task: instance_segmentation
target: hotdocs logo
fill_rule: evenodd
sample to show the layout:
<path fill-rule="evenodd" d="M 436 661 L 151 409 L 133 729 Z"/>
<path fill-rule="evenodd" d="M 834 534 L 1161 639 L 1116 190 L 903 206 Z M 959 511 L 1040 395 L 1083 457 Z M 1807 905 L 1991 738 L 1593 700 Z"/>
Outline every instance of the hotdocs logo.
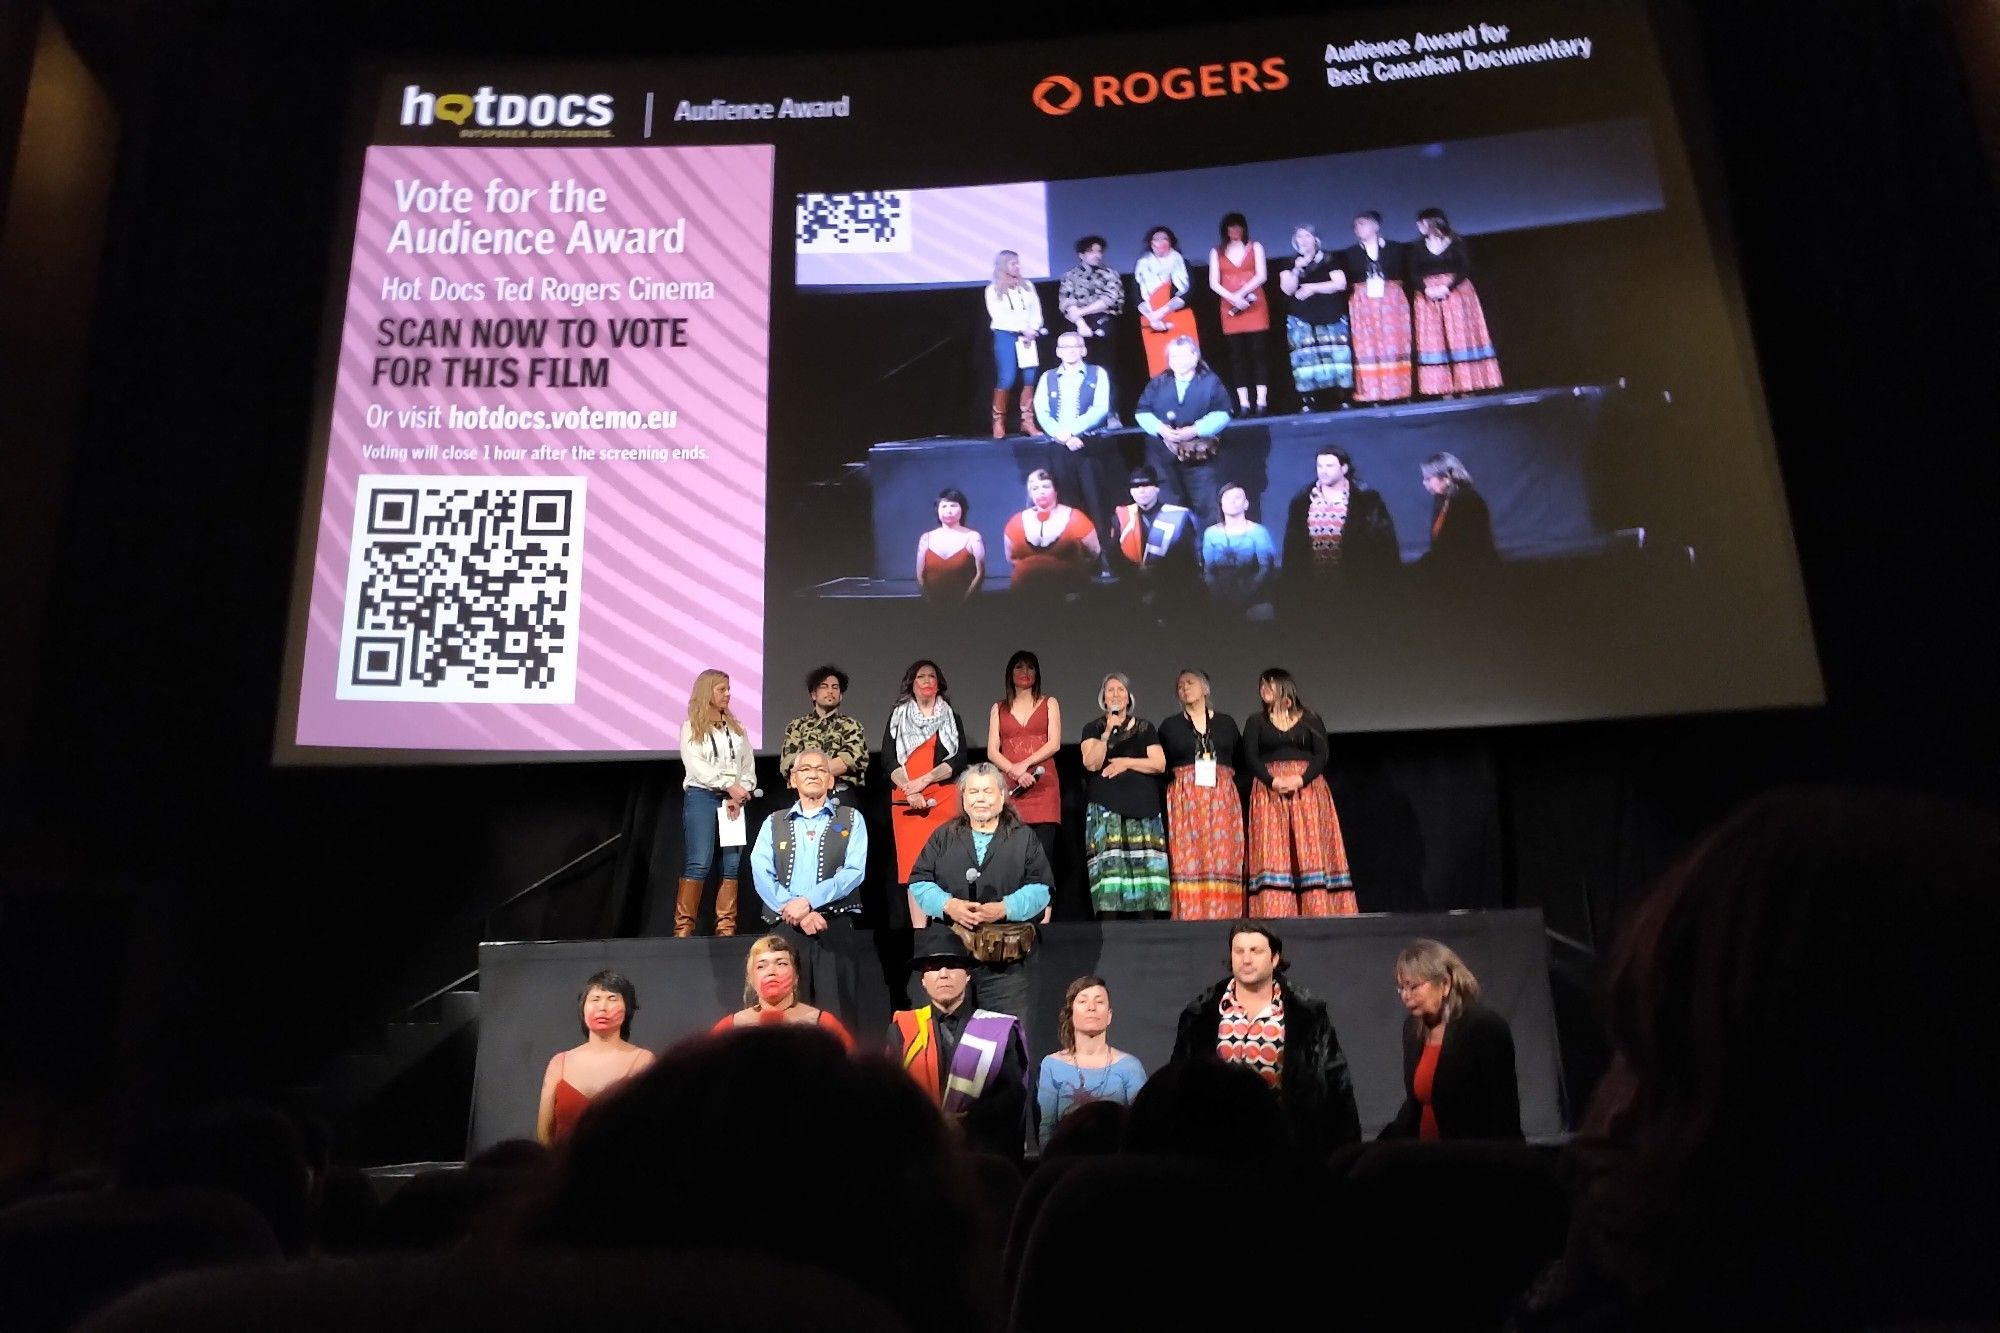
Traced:
<path fill-rule="evenodd" d="M 403 89 L 400 123 L 407 127 L 427 127 L 440 120 L 458 126 L 462 136 L 488 131 L 529 133 L 538 130 L 584 130 L 608 127 L 614 119 L 614 97 L 608 93 L 526 94 L 498 92 L 485 84 L 472 93 L 454 92 L 434 93 L 412 83 Z"/>
<path fill-rule="evenodd" d="M 1087 86 L 1064 74 L 1051 74 L 1041 79 L 1031 91 L 1031 102 L 1046 115 L 1064 116 L 1082 107 L 1087 99 L 1096 108 L 1139 106 L 1162 100 L 1181 102 L 1254 93 L 1282 91 L 1292 83 L 1282 55 L 1256 60 L 1237 60 L 1171 68 L 1161 71 L 1139 70 L 1124 74 L 1099 74 L 1090 76 Z"/>

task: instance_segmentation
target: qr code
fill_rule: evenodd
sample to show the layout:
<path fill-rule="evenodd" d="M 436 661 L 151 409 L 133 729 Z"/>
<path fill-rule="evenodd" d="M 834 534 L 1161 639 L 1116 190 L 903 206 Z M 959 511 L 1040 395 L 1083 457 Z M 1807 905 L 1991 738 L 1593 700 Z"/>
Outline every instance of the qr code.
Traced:
<path fill-rule="evenodd" d="M 586 481 L 581 477 L 510 478 L 362 476 L 359 484 L 343 614 L 338 697 L 343 699 L 453 703 L 574 703 Z"/>
<path fill-rule="evenodd" d="M 797 202 L 795 236 L 797 254 L 856 255 L 909 253 L 913 247 L 907 197 L 899 191 L 865 191 L 859 192 L 800 194 Z"/>

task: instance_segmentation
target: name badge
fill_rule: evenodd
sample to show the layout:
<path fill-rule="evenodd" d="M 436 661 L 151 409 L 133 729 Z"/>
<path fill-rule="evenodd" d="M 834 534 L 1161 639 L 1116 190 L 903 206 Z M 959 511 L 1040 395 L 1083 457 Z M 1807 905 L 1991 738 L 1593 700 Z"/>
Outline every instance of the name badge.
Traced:
<path fill-rule="evenodd" d="M 1369 276 L 1366 281 L 1367 295 L 1372 299 L 1382 299 L 1385 293 L 1385 280 L 1381 275 Z"/>
<path fill-rule="evenodd" d="M 1217 786 L 1217 760 L 1210 758 L 1197 758 L 1194 765 L 1196 786 L 1203 788 L 1213 788 Z"/>

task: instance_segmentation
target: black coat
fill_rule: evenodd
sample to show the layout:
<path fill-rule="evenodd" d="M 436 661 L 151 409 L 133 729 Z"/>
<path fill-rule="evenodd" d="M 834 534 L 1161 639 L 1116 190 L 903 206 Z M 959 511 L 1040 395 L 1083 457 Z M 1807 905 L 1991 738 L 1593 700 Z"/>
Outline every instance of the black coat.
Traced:
<path fill-rule="evenodd" d="M 1460 1016 L 1447 1023 L 1432 1086 L 1432 1106 L 1442 1139 L 1483 1139 L 1522 1140 L 1514 1046 L 1508 1023 L 1496 1012 L 1469 1001 Z M 1423 1052 L 1424 1032 L 1414 1021 L 1405 1028 L 1403 1071 L 1406 1100 L 1396 1116 L 1382 1131 L 1381 1138 L 1415 1138 L 1420 1132 L 1422 1107 L 1414 1095 L 1414 1077 Z"/>
<path fill-rule="evenodd" d="M 1357 483 L 1350 483 L 1349 511 L 1341 539 L 1341 558 L 1337 573 L 1343 578 L 1371 576 L 1401 567 L 1400 547 L 1392 516 L 1378 491 Z M 1294 495 L 1288 510 L 1281 564 L 1287 584 L 1296 588 L 1314 583 L 1311 541 L 1307 523 L 1313 485 L 1309 484 Z"/>
<path fill-rule="evenodd" d="M 1285 1013 L 1284 1061 L 1280 1076 L 1281 1102 L 1299 1148 L 1317 1157 L 1339 1146 L 1360 1141 L 1360 1128 L 1350 1072 L 1326 1004 L 1289 979 L 1280 977 Z M 1211 987 L 1184 1009 L 1178 1021 L 1173 1060 L 1215 1058 L 1218 1030 L 1218 1006 L 1228 982 L 1227 978 Z"/>
<path fill-rule="evenodd" d="M 1460 483 L 1449 497 L 1434 497 L 1433 512 L 1434 535 L 1429 549 L 1421 561 L 1428 569 L 1457 569 L 1489 566 L 1498 562 L 1488 505 L 1470 483 Z M 1436 516 L 1441 509 L 1445 514 L 1441 525 Z"/>
<path fill-rule="evenodd" d="M 985 863 L 976 862 L 972 831 L 963 819 L 951 819 L 934 830 L 912 866 L 911 883 L 928 882 L 940 885 L 949 897 L 984 903 L 997 901 L 1033 882 L 1053 887 L 1053 875 L 1039 837 L 1017 820 L 1003 820 L 990 841 Z"/>

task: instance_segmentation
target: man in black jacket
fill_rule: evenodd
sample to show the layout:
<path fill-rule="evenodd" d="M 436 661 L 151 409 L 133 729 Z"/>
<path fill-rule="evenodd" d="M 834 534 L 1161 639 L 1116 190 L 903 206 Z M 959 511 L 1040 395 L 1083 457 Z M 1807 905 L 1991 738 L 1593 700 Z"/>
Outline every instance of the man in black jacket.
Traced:
<path fill-rule="evenodd" d="M 1006 803 L 1003 777 L 991 763 L 970 764 L 959 779 L 961 815 L 934 830 L 912 867 L 909 890 L 914 906 L 928 919 L 942 918 L 976 956 L 978 997 L 986 1008 L 1013 1015 L 1026 1026 L 1032 989 L 1031 959 L 1037 936 L 1035 924 L 1049 906 L 1053 874 L 1039 840 Z"/>
<path fill-rule="evenodd" d="M 1220 520 L 1219 497 L 1227 476 L 1220 455 L 1222 433 L 1229 424 L 1234 400 L 1219 376 L 1202 361 L 1195 339 L 1182 335 L 1168 344 L 1166 354 L 1168 369 L 1152 379 L 1141 393 L 1133 420 L 1148 436 L 1145 458 L 1170 498 L 1192 511 L 1197 533 Z"/>
<path fill-rule="evenodd" d="M 1299 491 L 1290 502 L 1283 538 L 1281 571 L 1287 606 L 1296 613 L 1324 610 L 1330 593 L 1377 583 L 1402 569 L 1398 535 L 1385 501 L 1378 492 L 1360 483 L 1346 449 L 1328 444 L 1317 449 L 1314 481 Z M 1321 509 L 1323 531 L 1316 536 L 1311 529 L 1315 504 Z"/>
<path fill-rule="evenodd" d="M 1279 935 L 1263 922 L 1242 919 L 1230 925 L 1230 976 L 1201 993 L 1180 1015 L 1172 1060 L 1217 1059 L 1249 1066 L 1271 1085 L 1279 1097 L 1298 1147 L 1315 1158 L 1338 1146 L 1359 1141 L 1359 1121 L 1349 1070 L 1326 1006 L 1288 978 L 1280 977 L 1285 967 Z"/>

